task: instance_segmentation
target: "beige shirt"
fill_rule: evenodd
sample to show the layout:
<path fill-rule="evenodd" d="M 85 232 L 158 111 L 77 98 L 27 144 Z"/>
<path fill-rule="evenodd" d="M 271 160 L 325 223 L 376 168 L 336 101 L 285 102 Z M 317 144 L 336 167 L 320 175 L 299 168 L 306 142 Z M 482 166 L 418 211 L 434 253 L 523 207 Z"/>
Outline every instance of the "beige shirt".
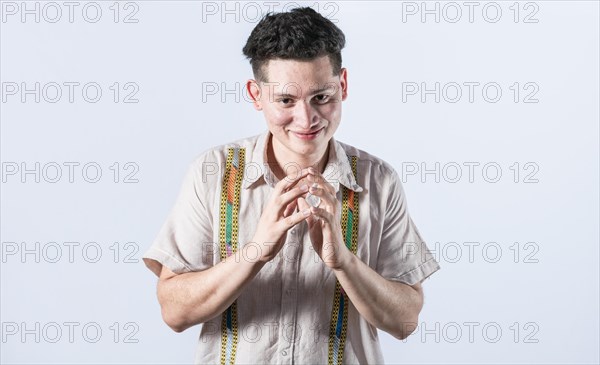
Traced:
<path fill-rule="evenodd" d="M 282 364 L 327 364 L 329 331 L 336 278 L 313 249 L 306 225 L 304 221 L 288 231 L 285 244 L 276 258 L 266 264 L 244 290 L 238 299 L 238 340 L 236 362 L 247 364 L 273 363 Z M 158 276 L 163 264 L 176 273 L 204 270 L 220 262 L 219 243 L 219 207 L 223 173 L 229 146 L 246 148 L 246 167 L 241 190 L 239 221 L 239 248 L 252 239 L 263 208 L 278 180 L 266 163 L 266 145 L 271 133 L 266 133 L 240 140 L 205 151 L 193 161 L 188 170 L 175 205 L 153 244 L 144 256 L 145 264 Z M 406 201 L 399 177 L 393 168 L 381 159 L 331 138 L 329 148 L 329 160 L 323 175 L 335 188 L 341 205 L 340 184 L 359 193 L 359 223 L 357 256 L 384 278 L 412 285 L 425 279 L 440 268 L 428 249 L 407 211 Z M 349 304 L 347 337 L 344 352 L 344 363 L 374 364 L 383 362 L 377 330 L 360 315 L 354 306 Z M 196 364 L 220 363 L 221 329 L 221 315 L 203 323 L 196 353 Z M 358 156 L 358 182 L 354 179 L 347 155 Z M 288 173 L 295 171 L 300 166 L 287 166 Z"/>

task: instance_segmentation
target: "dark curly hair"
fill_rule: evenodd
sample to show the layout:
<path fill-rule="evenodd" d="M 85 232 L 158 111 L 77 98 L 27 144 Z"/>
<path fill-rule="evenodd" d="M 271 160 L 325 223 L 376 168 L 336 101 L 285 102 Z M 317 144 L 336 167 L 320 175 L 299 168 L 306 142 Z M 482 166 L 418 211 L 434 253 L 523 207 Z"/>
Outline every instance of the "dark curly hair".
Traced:
<path fill-rule="evenodd" d="M 255 78 L 260 81 L 267 81 L 263 67 L 269 60 L 278 58 L 283 59 L 309 60 L 328 55 L 334 75 L 339 75 L 342 65 L 341 51 L 345 45 L 345 37 L 342 31 L 328 19 L 309 7 L 293 8 L 290 12 L 280 13 L 269 13 L 265 15 L 252 31 L 243 50 L 243 54 L 250 60 Z"/>

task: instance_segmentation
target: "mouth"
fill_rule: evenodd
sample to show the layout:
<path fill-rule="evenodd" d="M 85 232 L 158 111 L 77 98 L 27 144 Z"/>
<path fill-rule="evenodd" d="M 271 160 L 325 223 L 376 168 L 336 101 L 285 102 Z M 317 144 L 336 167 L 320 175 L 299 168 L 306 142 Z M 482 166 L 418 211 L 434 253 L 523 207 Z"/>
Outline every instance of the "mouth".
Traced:
<path fill-rule="evenodd" d="M 305 140 L 311 140 L 316 138 L 321 132 L 324 128 L 325 127 L 321 127 L 321 128 L 315 131 L 311 132 L 292 132 L 297 138 Z"/>

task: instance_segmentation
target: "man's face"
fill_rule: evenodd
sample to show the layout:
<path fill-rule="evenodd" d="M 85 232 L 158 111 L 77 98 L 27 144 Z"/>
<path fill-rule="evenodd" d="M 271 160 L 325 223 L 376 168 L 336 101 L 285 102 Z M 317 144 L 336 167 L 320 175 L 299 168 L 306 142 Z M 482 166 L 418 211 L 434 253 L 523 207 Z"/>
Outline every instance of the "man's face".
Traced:
<path fill-rule="evenodd" d="M 324 56 L 310 61 L 285 60 L 279 59 L 269 61 L 265 67 L 265 71 L 268 81 L 258 83 L 260 91 L 255 99 L 255 108 L 263 111 L 268 127 L 273 136 L 273 148 L 278 154 L 291 159 L 299 155 L 310 159 L 321 158 L 325 152 L 329 141 L 338 127 L 341 119 L 341 101 L 345 100 L 347 96 L 346 70 L 342 69 L 340 75 L 333 76 L 332 67 L 328 56 Z M 248 86 L 250 93 L 257 91 L 256 84 L 249 80 Z"/>

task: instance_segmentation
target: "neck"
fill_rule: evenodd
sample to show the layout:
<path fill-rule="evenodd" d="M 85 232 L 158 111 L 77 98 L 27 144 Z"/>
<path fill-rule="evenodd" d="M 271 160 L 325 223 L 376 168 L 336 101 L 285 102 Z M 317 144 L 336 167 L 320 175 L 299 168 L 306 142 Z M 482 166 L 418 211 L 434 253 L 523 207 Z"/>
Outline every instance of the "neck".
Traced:
<path fill-rule="evenodd" d="M 293 168 L 298 166 L 303 169 L 311 166 L 317 169 L 320 173 L 324 172 L 328 160 L 329 152 L 329 145 L 328 143 L 324 150 L 314 154 L 308 155 L 302 155 L 290 154 L 289 151 L 283 151 L 280 149 L 275 149 L 273 146 L 273 137 L 271 134 L 268 140 L 267 156 L 267 160 L 272 168 L 276 177 L 281 180 L 286 176 L 286 167 L 288 167 L 288 172 L 292 172 Z"/>

